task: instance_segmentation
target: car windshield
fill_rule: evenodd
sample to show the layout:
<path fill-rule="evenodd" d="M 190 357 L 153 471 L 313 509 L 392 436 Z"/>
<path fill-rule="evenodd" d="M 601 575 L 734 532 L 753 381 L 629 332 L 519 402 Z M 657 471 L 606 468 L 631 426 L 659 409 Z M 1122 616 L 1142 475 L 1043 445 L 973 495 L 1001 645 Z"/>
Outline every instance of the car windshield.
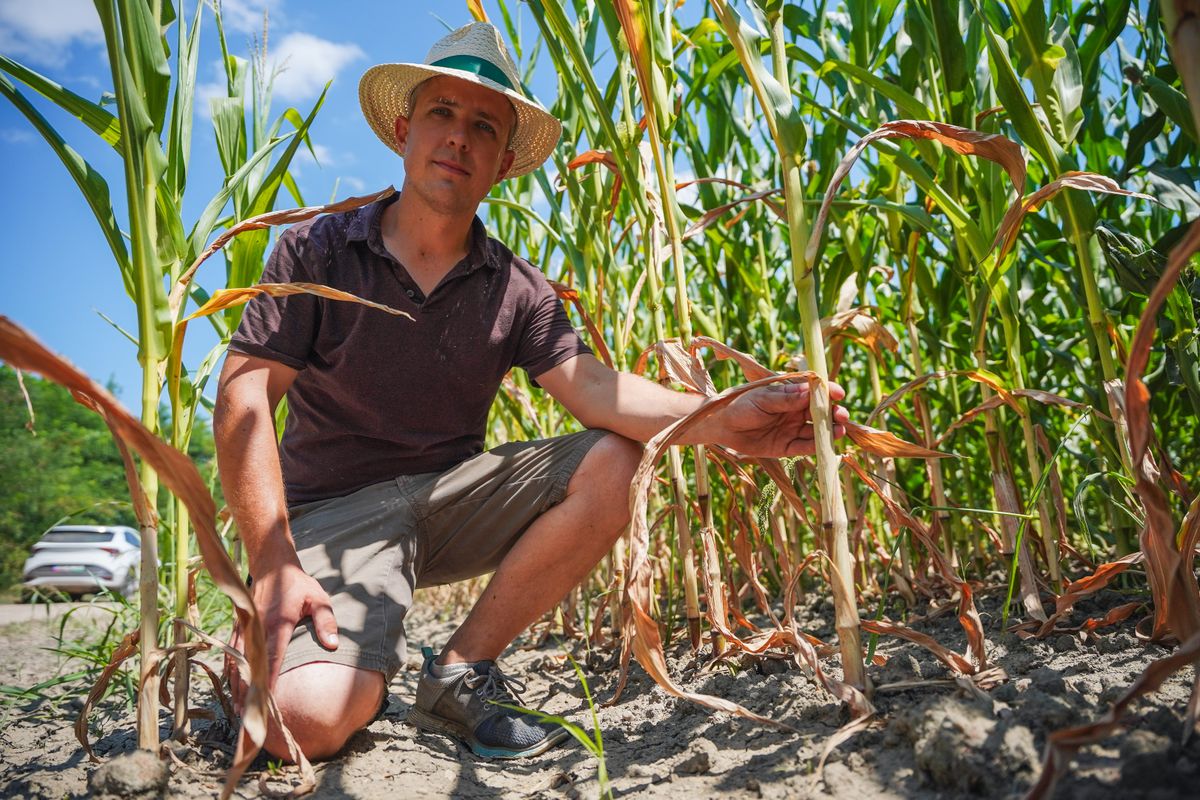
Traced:
<path fill-rule="evenodd" d="M 108 532 L 80 531 L 66 530 L 52 530 L 44 535 L 41 541 L 49 543 L 85 543 L 92 544 L 107 543 L 111 541 L 113 535 Z"/>

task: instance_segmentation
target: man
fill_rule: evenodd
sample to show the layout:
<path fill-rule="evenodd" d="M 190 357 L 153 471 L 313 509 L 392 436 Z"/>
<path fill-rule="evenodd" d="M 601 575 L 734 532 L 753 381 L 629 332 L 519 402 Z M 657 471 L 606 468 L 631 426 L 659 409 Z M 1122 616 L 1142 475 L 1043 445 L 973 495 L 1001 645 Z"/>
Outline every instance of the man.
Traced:
<path fill-rule="evenodd" d="M 603 558 L 628 523 L 627 492 L 645 440 L 699 406 L 703 400 L 603 366 L 580 339 L 541 272 L 486 235 L 475 211 L 496 182 L 537 169 L 555 147 L 559 122 L 521 92 L 517 71 L 493 26 L 475 22 L 436 43 L 424 64 L 389 64 L 369 69 L 359 87 L 364 113 L 378 136 L 405 159 L 405 179 L 399 195 L 345 214 L 329 215 L 284 231 L 269 261 L 263 281 L 306 281 L 330 285 L 410 313 L 412 320 L 306 295 L 252 301 L 231 346 L 221 378 L 214 423 L 222 485 L 245 546 L 255 602 L 265 619 L 272 691 L 290 729 L 309 758 L 328 757 L 377 715 L 405 653 L 403 619 L 415 589 L 495 571 L 482 596 L 438 656 L 427 653 L 410 720 L 423 729 L 456 735 L 482 756 L 518 757 L 541 753 L 566 735 L 495 704 L 514 701 L 513 682 L 494 662 L 516 635 L 550 609 Z M 750 392 L 695 431 L 692 442 L 717 442 L 749 455 L 789 455 L 812 452 L 807 386 L 789 385 Z M 552 440 L 508 444 L 481 454 L 487 413 L 505 373 L 519 365 L 589 430 Z M 272 413 L 285 394 L 289 402 L 288 424 L 277 448 Z M 271 730 L 265 747 L 280 757 L 287 752 L 278 731 Z"/>

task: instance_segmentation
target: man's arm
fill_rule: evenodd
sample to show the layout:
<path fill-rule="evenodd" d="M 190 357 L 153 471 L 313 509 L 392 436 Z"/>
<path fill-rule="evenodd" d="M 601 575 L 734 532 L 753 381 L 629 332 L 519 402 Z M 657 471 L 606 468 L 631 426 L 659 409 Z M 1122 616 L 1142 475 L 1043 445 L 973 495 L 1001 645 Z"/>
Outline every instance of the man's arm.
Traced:
<path fill-rule="evenodd" d="M 694 411 L 705 402 L 705 398 L 671 390 L 639 376 L 613 370 L 590 355 L 579 355 L 538 376 L 537 381 L 586 427 L 606 429 L 638 441 L 646 442 L 665 427 Z M 752 456 L 791 456 L 812 453 L 814 449 L 809 404 L 809 387 L 805 384 L 777 384 L 750 391 L 688 431 L 680 444 L 718 444 Z M 839 406 L 834 407 L 834 437 L 841 436 L 849 414 Z M 841 386 L 830 383 L 830 395 L 835 402 L 845 397 Z"/>
<path fill-rule="evenodd" d="M 222 488 L 243 543 L 253 579 L 252 596 L 264 619 L 267 641 L 270 685 L 274 686 L 287 644 L 297 623 L 310 615 L 322 644 L 329 649 L 337 648 L 337 628 L 326 592 L 301 567 L 290 531 L 274 426 L 274 410 L 294 380 L 298 372 L 282 363 L 229 351 L 221 376 L 213 422 L 213 428 Z"/>

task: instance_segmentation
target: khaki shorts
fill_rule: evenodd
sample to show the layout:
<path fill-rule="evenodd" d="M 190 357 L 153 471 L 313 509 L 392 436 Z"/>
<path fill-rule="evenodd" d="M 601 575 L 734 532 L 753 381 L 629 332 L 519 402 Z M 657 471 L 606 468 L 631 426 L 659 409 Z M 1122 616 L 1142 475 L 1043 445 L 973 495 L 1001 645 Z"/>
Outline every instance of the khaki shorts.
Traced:
<path fill-rule="evenodd" d="M 290 526 L 302 566 L 329 594 L 339 631 L 339 647 L 328 651 L 316 641 L 310 618 L 297 625 L 283 661 L 282 671 L 320 660 L 383 672 L 388 682 L 398 672 L 407 650 L 403 620 L 412 603 L 414 589 L 459 581 L 494 571 L 515 542 L 541 514 L 564 499 L 568 482 L 590 448 L 608 432 L 591 430 L 557 438 L 501 445 L 442 472 L 407 475 L 341 497 L 297 505 L 289 510 Z"/>

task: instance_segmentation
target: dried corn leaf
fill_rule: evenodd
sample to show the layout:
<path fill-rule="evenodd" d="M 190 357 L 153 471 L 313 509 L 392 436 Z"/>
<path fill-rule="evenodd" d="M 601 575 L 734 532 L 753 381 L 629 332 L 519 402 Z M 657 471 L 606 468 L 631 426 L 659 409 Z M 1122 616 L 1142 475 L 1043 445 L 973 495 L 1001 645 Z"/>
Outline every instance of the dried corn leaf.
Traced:
<path fill-rule="evenodd" d="M 730 359 L 735 361 L 741 368 L 747 381 L 756 381 L 778 374 L 762 365 L 750 355 L 729 346 L 723 343 L 705 336 L 697 336 L 692 339 L 689 349 L 694 356 L 699 349 L 706 347 L 712 349 L 717 358 L 721 360 Z"/>
<path fill-rule="evenodd" d="M 871 633 L 894 636 L 914 643 L 928 650 L 952 671 L 957 675 L 969 675 L 975 672 L 975 668 L 967 659 L 943 646 L 930 636 L 889 620 L 862 620 L 862 628 Z"/>
<path fill-rule="evenodd" d="M 126 660 L 137 653 L 140 636 L 140 631 L 134 631 L 125 636 L 112 654 L 102 673 L 89 692 L 74 724 L 74 732 L 78 740 L 92 762 L 100 761 L 91 747 L 88 732 L 88 717 L 95 704 L 105 695 L 112 677 Z"/>
<path fill-rule="evenodd" d="M 1041 626 L 1035 635 L 1040 638 L 1048 635 L 1052 632 L 1057 621 L 1070 612 L 1078 601 L 1103 589 L 1115 578 L 1130 567 L 1141 563 L 1145 557 L 1142 552 L 1135 552 L 1117 560 L 1100 565 L 1093 573 L 1069 583 L 1055 601 L 1055 612 Z"/>
<path fill-rule="evenodd" d="M 382 191 L 369 195 L 348 198 L 328 205 L 267 212 L 245 220 L 233 226 L 218 237 L 197 258 L 181 276 L 171 290 L 168 301 L 172 319 L 178 319 L 187 291 L 196 272 L 205 261 L 238 235 L 246 231 L 266 229 L 277 225 L 292 224 L 310 219 L 323 213 L 338 213 L 354 209 L 389 197 L 396 192 L 394 188 L 390 186 Z"/>
<path fill-rule="evenodd" d="M 814 264 L 834 196 L 855 162 L 870 143 L 882 139 L 923 139 L 936 141 L 961 154 L 983 157 L 1000 165 L 1008 174 L 1015 187 L 1018 199 L 1024 192 L 1026 169 L 1023 151 L 1014 141 L 997 134 L 989 134 L 945 123 L 917 120 L 901 120 L 886 123 L 862 138 L 853 146 L 833 173 L 816 218 L 805 254 L 806 266 Z M 1004 222 L 1016 213 L 1011 208 Z"/>
<path fill-rule="evenodd" d="M 276 298 L 300 294 L 310 294 L 327 299 L 357 303 L 392 315 L 413 319 L 410 314 L 325 285 L 302 282 L 290 283 L 263 283 L 253 286 L 219 290 L 213 293 L 209 301 L 182 321 L 185 322 L 245 303 L 262 293 Z"/>
<path fill-rule="evenodd" d="M 568 170 L 574 170 L 589 164 L 602 164 L 614 173 L 614 182 L 611 190 L 610 203 L 607 222 L 611 224 L 619 200 L 619 196 L 623 183 L 623 177 L 619 167 L 610 151 L 591 150 L 580 154 L 567 163 Z M 558 180 L 561 186 L 562 180 L 561 175 Z"/>
<path fill-rule="evenodd" d="M 250 680 L 237 750 L 221 796 L 228 797 L 241 775 L 260 749 L 266 734 L 267 696 L 265 681 L 267 664 L 263 626 L 246 587 L 224 548 L 215 526 L 216 509 L 206 485 L 187 456 L 161 441 L 124 410 L 112 395 L 61 358 L 50 352 L 31 335 L 6 317 L 0 316 L 0 356 L 12 366 L 34 372 L 70 390 L 78 397 L 85 396 L 101 411 L 106 422 L 157 474 L 162 483 L 184 502 L 189 510 L 202 556 L 215 584 L 231 598 L 240 621 L 247 632 L 246 641 Z"/>
<path fill-rule="evenodd" d="M 633 370 L 635 374 L 644 374 L 648 364 L 648 358 L 651 353 L 655 353 L 658 367 L 658 379 L 660 383 L 671 382 L 681 385 L 694 392 L 707 396 L 716 395 L 716 390 L 707 371 L 696 355 L 685 350 L 677 337 L 654 343 L 640 354 Z"/>
<path fill-rule="evenodd" d="M 793 732 L 798 732 L 789 725 L 755 713 L 736 703 L 717 696 L 687 692 L 676 685 L 669 675 L 657 624 L 640 606 L 634 605 L 632 609 L 636 634 L 632 638 L 632 646 L 639 663 L 664 691 L 672 695 L 718 711 L 722 711 L 757 722 Z"/>
<path fill-rule="evenodd" d="M 893 528 L 907 527 L 926 550 L 938 575 L 959 592 L 958 619 L 966 634 L 970 651 L 975 661 L 974 668 L 971 673 L 987 668 L 988 664 L 982 623 L 973 601 L 973 593 L 969 583 L 959 577 L 947 558 L 941 551 L 933 534 L 892 497 L 881 490 L 878 484 L 856 459 L 843 455 L 843 461 L 858 475 L 865 485 L 879 497 L 883 504 L 885 512 Z"/>
<path fill-rule="evenodd" d="M 582 319 L 603 362 L 609 367 L 613 368 L 613 360 L 601 332 L 589 315 L 584 305 L 577 289 L 569 287 L 557 281 L 549 280 L 550 284 L 560 299 L 571 303 L 576 309 Z"/>
<path fill-rule="evenodd" d="M 778 187 L 749 194 L 730 202 L 714 207 L 706 212 L 686 229 L 681 236 L 681 241 L 685 241 L 702 233 L 731 209 L 756 201 L 763 200 L 781 192 Z M 671 253 L 669 245 L 660 254 L 660 258 L 665 260 Z M 771 204 L 767 204 L 774 212 L 779 213 L 779 209 Z"/>
<path fill-rule="evenodd" d="M 1015 245 L 1022 220 L 1026 214 L 1037 209 L 1064 189 L 1071 188 L 1094 192 L 1135 197 L 1153 201 L 1151 196 L 1122 189 L 1117 183 L 1110 178 L 1092 172 L 1068 171 L 1030 195 L 1009 210 L 999 227 L 992 245 L 993 249 L 999 248 L 995 259 L 997 263 L 1003 260 Z"/>
<path fill-rule="evenodd" d="M 1155 608 L 1154 638 L 1161 638 L 1169 631 L 1182 641 L 1189 640 L 1200 627 L 1200 593 L 1193 570 L 1194 550 L 1181 552 L 1178 547 L 1177 533 L 1166 497 L 1148 463 L 1149 447 L 1153 434 L 1149 410 L 1150 392 L 1142 380 L 1157 327 L 1157 315 L 1192 255 L 1200 249 L 1200 220 L 1196 220 L 1170 253 L 1165 270 L 1146 303 L 1130 348 L 1126 371 L 1125 406 L 1137 492 L 1145 510 L 1145 526 L 1140 537 L 1141 548 L 1145 555 Z"/>
<path fill-rule="evenodd" d="M 631 523 L 629 533 L 629 567 L 624 594 L 633 626 L 626 626 L 618 688 L 623 687 L 627 679 L 627 652 L 633 651 L 644 668 L 667 692 L 715 709 L 725 710 L 756 721 L 778 724 L 726 700 L 686 693 L 674 684 L 668 673 L 657 626 L 650 616 L 652 567 L 649 558 L 648 498 L 658 462 L 667 449 L 692 427 L 723 408 L 748 391 L 777 382 L 820 380 L 814 372 L 775 375 L 729 389 L 712 398 L 697 410 L 665 428 L 648 442 L 630 488 Z M 841 699 L 849 703 L 856 715 L 870 713 L 871 705 L 854 687 L 828 679 L 828 687 Z M 798 637 L 793 637 L 798 652 L 804 654 L 813 648 Z M 812 652 L 804 657 L 811 656 L 812 664 L 816 664 L 816 653 Z"/>
<path fill-rule="evenodd" d="M 1020 407 L 1013 398 L 1011 392 L 1002 384 L 997 376 L 981 370 L 954 370 L 952 371 L 937 371 L 924 374 L 908 382 L 884 398 L 866 419 L 868 425 L 881 416 L 883 412 L 889 409 L 908 393 L 923 386 L 931 381 L 957 376 L 964 377 L 987 386 L 997 392 L 1000 397 L 1020 414 Z"/>
<path fill-rule="evenodd" d="M 928 449 L 901 439 L 889 432 L 853 422 L 848 420 L 844 425 L 848 437 L 861 449 L 881 457 L 946 458 L 959 456 Z"/>
<path fill-rule="evenodd" d="M 1015 389 L 1007 394 L 1012 397 L 1022 397 L 1034 400 L 1045 405 L 1056 405 L 1082 411 L 1090 409 L 1091 413 L 1106 421 L 1111 421 L 1110 417 L 1086 404 L 1075 401 L 1047 391 L 1032 389 Z M 1009 398 L 998 394 L 989 398 L 960 416 L 935 440 L 935 445 L 940 445 L 955 431 L 969 423 L 982 414 L 1010 402 Z"/>
<path fill-rule="evenodd" d="M 483 7 L 481 0 L 466 0 L 467 7 L 474 20 L 484 22 L 490 22 L 487 14 Z"/>
<path fill-rule="evenodd" d="M 285 723 L 273 697 L 267 692 L 267 713 L 284 738 L 290 760 L 297 765 L 301 773 L 302 780 L 300 785 L 292 790 L 289 796 L 299 797 L 312 791 L 315 786 L 315 773 L 309 761 Z M 250 674 L 250 667 L 243 653 L 184 620 L 177 619 L 182 625 L 190 630 L 205 643 L 220 650 L 234 662 L 240 675 Z"/>
<path fill-rule="evenodd" d="M 878 357 L 882 357 L 884 349 L 895 353 L 898 348 L 898 341 L 888 330 L 862 307 L 855 307 L 840 311 L 821 321 L 823 339 L 827 341 L 834 336 L 845 336 L 866 346 Z"/>

